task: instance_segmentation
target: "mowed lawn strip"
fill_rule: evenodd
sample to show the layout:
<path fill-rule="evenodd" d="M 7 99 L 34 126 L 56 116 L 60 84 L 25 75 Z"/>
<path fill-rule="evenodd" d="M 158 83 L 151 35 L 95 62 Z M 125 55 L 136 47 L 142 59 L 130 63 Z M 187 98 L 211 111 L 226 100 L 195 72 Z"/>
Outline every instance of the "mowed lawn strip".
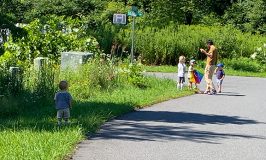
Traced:
<path fill-rule="evenodd" d="M 193 94 L 191 91 L 183 90 L 185 91 L 180 92 L 176 90 L 176 83 L 171 80 L 148 78 L 148 87 L 143 89 L 132 85 L 121 87 L 109 92 L 104 91 L 97 93 L 89 99 L 85 100 L 75 100 L 73 108 L 71 110 L 71 124 L 60 128 L 57 127 L 56 122 L 56 112 L 53 106 L 48 106 L 41 108 L 37 108 L 34 106 L 25 107 L 23 113 L 20 113 L 19 116 L 8 116 L 0 118 L 0 159 L 3 160 L 16 159 L 21 160 L 32 159 L 30 160 L 38 159 L 51 160 L 68 158 L 74 151 L 77 144 L 81 141 L 86 138 L 87 133 L 95 133 L 103 123 L 113 118 L 143 107 L 156 103 L 170 99 Z"/>
<path fill-rule="evenodd" d="M 235 76 L 252 77 L 258 77 L 265 78 L 266 76 L 266 72 L 252 72 L 244 71 L 234 70 L 230 68 L 224 68 L 224 69 L 226 75 Z M 161 66 L 146 66 L 144 67 L 146 72 L 155 72 L 172 73 L 177 73 L 177 66 L 173 66 L 163 65 Z M 202 68 L 196 67 L 196 69 L 203 73 L 204 73 L 204 69 Z"/>

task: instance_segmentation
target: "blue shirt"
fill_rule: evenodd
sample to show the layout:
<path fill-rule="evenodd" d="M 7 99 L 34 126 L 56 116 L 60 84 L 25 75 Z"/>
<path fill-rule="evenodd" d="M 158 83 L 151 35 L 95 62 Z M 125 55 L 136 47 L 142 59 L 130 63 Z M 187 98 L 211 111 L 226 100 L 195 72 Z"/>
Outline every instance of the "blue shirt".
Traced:
<path fill-rule="evenodd" d="M 66 91 L 60 91 L 56 93 L 54 98 L 56 106 L 56 109 L 66 109 L 70 107 L 71 99 L 72 101 L 72 96 Z"/>
<path fill-rule="evenodd" d="M 221 79 L 225 74 L 223 70 L 217 70 L 216 74 L 217 78 L 217 79 Z"/>

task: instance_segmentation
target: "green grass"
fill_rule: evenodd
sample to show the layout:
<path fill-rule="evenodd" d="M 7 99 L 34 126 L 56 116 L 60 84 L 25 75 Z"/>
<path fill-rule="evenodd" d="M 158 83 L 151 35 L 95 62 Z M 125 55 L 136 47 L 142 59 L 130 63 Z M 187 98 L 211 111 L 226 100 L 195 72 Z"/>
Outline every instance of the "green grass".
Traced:
<path fill-rule="evenodd" d="M 226 75 L 235 76 L 253 77 L 260 77 L 265 78 L 266 76 L 266 72 L 254 72 L 242 71 L 234 70 L 230 68 L 225 68 L 224 70 L 226 74 Z M 177 66 L 146 66 L 144 67 L 146 72 L 158 72 L 173 73 L 177 73 Z M 204 69 L 202 68 L 195 68 L 198 70 L 203 73 L 204 73 Z"/>
<path fill-rule="evenodd" d="M 60 128 L 56 127 L 56 112 L 53 105 L 49 105 L 39 108 L 38 105 L 34 106 L 25 106 L 20 103 L 21 112 L 14 115 L 8 116 L 2 115 L 0 119 L 0 159 L 3 160 L 16 159 L 20 160 L 33 159 L 45 159 L 49 160 L 53 159 L 64 159 L 70 156 L 73 152 L 76 145 L 81 141 L 86 138 L 86 134 L 96 132 L 103 123 L 113 118 L 143 107 L 169 99 L 194 94 L 190 91 L 177 92 L 175 82 L 170 80 L 160 80 L 153 78 L 147 78 L 149 87 L 142 89 L 129 84 L 116 88 L 110 92 L 102 91 L 95 93 L 90 99 L 76 99 L 73 107 L 71 110 L 71 125 Z"/>
<path fill-rule="evenodd" d="M 33 129 L 29 129 L 21 130 L 17 129 L 1 131 L 0 144 L 1 144 L 0 155 L 0 159 L 5 160 L 5 159 L 10 160 L 10 159 L 14 160 L 19 159 L 23 160 L 30 159 L 32 160 L 37 159 L 61 159 L 66 156 L 65 153 L 71 153 L 75 144 L 83 138 L 81 132 L 78 127 L 77 129 L 71 128 L 60 129 L 62 130 L 55 129 L 52 131 L 43 130 L 37 131 Z"/>

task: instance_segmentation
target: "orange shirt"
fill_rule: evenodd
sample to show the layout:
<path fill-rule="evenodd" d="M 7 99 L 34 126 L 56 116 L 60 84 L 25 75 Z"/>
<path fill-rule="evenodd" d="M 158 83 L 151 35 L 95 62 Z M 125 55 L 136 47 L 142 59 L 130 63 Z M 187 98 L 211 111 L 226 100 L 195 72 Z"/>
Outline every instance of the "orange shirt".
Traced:
<path fill-rule="evenodd" d="M 211 45 L 209 50 L 208 53 L 209 54 L 213 55 L 212 56 L 212 57 L 207 56 L 207 61 L 206 65 L 216 65 L 217 63 L 217 55 L 218 53 L 216 47 L 213 45 Z"/>

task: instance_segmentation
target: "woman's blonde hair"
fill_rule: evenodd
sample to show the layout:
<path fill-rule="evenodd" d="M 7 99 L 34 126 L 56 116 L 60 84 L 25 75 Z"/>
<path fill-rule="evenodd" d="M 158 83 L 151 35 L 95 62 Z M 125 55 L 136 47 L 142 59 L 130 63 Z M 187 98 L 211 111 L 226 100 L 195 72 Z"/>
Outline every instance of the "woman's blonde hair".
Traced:
<path fill-rule="evenodd" d="M 185 55 L 184 57 L 183 55 L 179 57 L 179 63 L 185 63 Z"/>

